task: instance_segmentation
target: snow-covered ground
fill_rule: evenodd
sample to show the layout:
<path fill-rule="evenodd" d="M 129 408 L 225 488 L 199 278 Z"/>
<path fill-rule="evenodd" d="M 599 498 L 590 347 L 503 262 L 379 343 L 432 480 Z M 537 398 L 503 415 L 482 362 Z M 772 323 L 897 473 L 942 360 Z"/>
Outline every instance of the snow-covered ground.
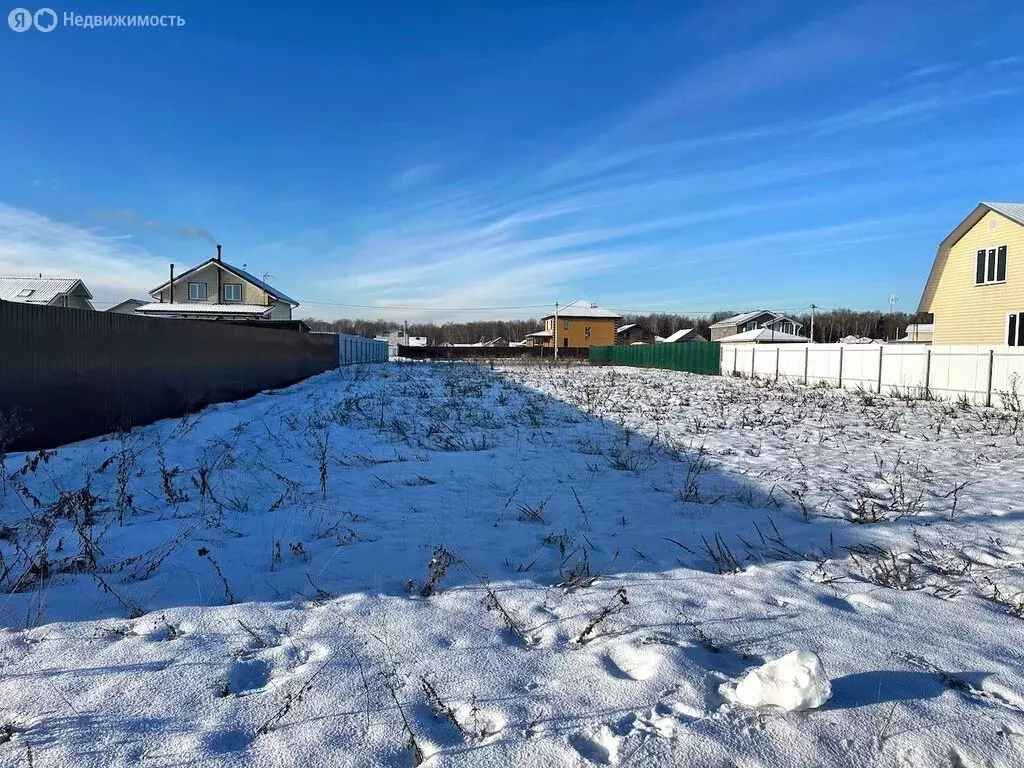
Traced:
<path fill-rule="evenodd" d="M 1016 766 L 1024 764 L 1024 428 L 1019 414 L 831 390 L 628 368 L 394 364 L 352 367 L 189 417 L 42 453 L 7 455 L 0 492 L 0 761 L 6 765 L 428 765 L 845 766 Z M 770 666 L 736 690 L 753 669 L 792 652 L 809 679 L 804 692 L 774 690 L 781 666 Z M 763 699 L 811 706 L 799 712 L 748 706 Z"/>

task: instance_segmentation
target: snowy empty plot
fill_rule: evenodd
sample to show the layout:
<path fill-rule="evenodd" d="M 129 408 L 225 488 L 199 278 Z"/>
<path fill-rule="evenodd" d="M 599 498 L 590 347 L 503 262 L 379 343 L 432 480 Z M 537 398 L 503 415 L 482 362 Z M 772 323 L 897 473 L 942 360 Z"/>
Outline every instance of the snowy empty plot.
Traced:
<path fill-rule="evenodd" d="M 0 762 L 9 765 L 301 765 L 1014 766 L 1024 764 L 1024 522 L 1024 427 L 1017 413 L 832 390 L 624 368 L 393 364 L 349 367 L 292 387 L 183 418 L 42 453 L 6 455 L 0 497 Z M 755 680 L 736 690 L 751 669 L 794 652 L 817 654 L 831 683 L 795 699 L 806 711 L 748 706 L 761 698 L 788 700 Z"/>

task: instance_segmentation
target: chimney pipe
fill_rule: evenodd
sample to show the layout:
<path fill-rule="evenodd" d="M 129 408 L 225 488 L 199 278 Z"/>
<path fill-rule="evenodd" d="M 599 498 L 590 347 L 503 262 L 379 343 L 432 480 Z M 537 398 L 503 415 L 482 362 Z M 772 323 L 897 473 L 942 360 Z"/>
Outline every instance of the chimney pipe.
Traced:
<path fill-rule="evenodd" d="M 221 261 L 222 252 L 222 248 L 221 244 L 217 244 L 216 246 L 217 252 L 217 261 Z"/>
<path fill-rule="evenodd" d="M 174 290 L 173 286 L 174 278 L 174 265 L 172 262 L 170 265 L 170 280 L 169 284 L 170 294 L 170 303 L 173 304 L 174 302 Z"/>

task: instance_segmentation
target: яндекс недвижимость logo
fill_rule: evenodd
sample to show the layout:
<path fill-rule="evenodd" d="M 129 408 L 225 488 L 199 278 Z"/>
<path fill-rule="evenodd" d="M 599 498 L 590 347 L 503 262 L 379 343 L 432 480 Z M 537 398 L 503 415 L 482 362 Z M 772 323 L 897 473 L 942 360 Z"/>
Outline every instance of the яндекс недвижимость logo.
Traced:
<path fill-rule="evenodd" d="M 79 14 L 67 11 L 62 16 L 62 26 L 82 29 L 113 27 L 159 27 L 172 28 L 185 26 L 185 19 L 178 15 L 155 15 Z M 50 8 L 42 8 L 33 12 L 25 8 L 15 8 L 8 13 L 8 25 L 14 32 L 24 32 L 34 28 L 42 32 L 52 32 L 61 22 L 56 11 Z"/>
<path fill-rule="evenodd" d="M 58 21 L 56 12 L 49 8 L 42 8 L 34 12 L 24 8 L 15 8 L 8 13 L 8 21 L 9 27 L 16 32 L 24 32 L 34 27 L 43 32 L 49 32 L 56 28 Z"/>

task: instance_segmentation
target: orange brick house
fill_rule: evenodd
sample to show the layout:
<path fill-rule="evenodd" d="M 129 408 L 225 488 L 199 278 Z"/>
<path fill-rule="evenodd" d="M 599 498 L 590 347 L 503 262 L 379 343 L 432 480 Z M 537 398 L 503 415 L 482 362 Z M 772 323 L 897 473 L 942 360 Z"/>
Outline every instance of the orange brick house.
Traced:
<path fill-rule="evenodd" d="M 544 323 L 544 330 L 528 335 L 529 346 L 558 347 L 582 347 L 614 345 L 616 328 L 621 315 L 589 301 L 579 299 L 558 308 L 557 315 L 553 313 L 542 318 Z"/>

